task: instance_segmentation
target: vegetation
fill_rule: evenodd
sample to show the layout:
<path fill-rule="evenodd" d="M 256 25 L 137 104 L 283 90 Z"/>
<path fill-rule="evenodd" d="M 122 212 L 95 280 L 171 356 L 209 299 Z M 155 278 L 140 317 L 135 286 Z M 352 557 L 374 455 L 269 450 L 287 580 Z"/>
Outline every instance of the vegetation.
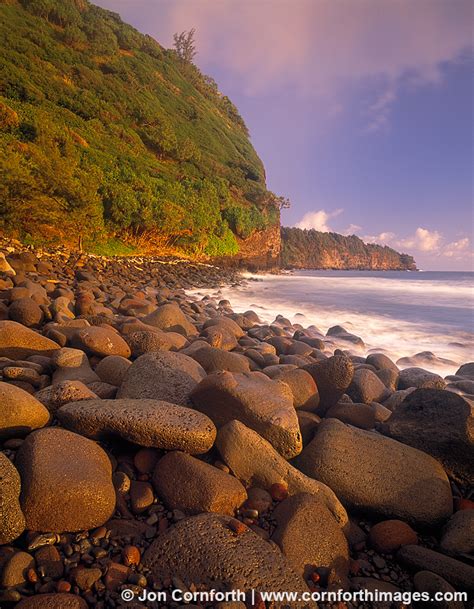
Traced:
<path fill-rule="evenodd" d="M 348 236 L 330 232 L 321 232 L 314 230 L 304 230 L 296 228 L 282 228 L 281 234 L 282 238 L 281 265 L 286 268 L 297 268 L 320 269 L 331 268 L 340 269 L 407 270 L 416 270 L 416 265 L 412 256 L 405 254 L 401 254 L 389 247 L 376 244 L 366 244 L 358 237 L 354 235 Z"/>
<path fill-rule="evenodd" d="M 50 240 L 83 239 L 85 247 L 95 247 L 104 234 L 113 244 L 124 240 L 135 245 L 142 240 L 182 248 L 194 254 L 220 255 L 233 254 L 238 251 L 238 239 L 279 222 L 279 208 L 284 202 L 266 190 L 264 168 L 249 140 L 247 128 L 232 102 L 220 93 L 215 82 L 191 63 L 196 51 L 193 30 L 175 35 L 175 50 L 166 50 L 150 37 L 122 22 L 119 16 L 81 0 L 0 0 L 0 33 L 2 40 L 0 55 L 0 221 L 3 228 L 29 240 L 39 237 Z"/>

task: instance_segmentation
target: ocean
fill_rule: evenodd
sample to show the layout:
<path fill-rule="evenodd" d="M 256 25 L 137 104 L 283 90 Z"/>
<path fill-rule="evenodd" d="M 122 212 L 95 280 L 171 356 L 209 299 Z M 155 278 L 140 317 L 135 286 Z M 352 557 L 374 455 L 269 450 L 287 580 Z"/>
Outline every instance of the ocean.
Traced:
<path fill-rule="evenodd" d="M 360 356 L 373 352 L 384 352 L 395 361 L 401 358 L 411 358 L 421 352 L 431 352 L 436 357 L 426 356 L 399 364 L 401 368 L 416 365 L 443 375 L 453 374 L 462 363 L 474 360 L 474 272 L 409 272 L 387 271 L 299 271 L 291 274 L 275 275 L 245 275 L 246 279 L 240 287 L 226 287 L 215 290 L 192 290 L 196 296 L 212 295 L 217 299 L 230 299 L 233 310 L 240 313 L 250 309 L 254 310 L 264 322 L 271 323 L 278 313 L 304 327 L 315 325 L 324 335 L 331 326 L 341 325 L 349 332 L 362 338 L 366 347 L 357 347 L 341 340 L 338 345 Z"/>

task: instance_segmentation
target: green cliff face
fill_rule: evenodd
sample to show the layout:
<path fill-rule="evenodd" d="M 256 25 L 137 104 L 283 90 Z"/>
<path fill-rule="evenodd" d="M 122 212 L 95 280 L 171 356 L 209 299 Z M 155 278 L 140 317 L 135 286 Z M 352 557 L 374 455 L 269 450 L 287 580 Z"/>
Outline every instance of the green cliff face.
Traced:
<path fill-rule="evenodd" d="M 376 244 L 367 244 L 355 235 L 345 236 L 335 233 L 326 233 L 313 230 L 304 230 L 296 228 L 281 228 L 281 265 L 285 268 L 360 270 L 416 270 L 416 264 L 412 256 L 405 254 L 401 254 L 389 247 Z"/>
<path fill-rule="evenodd" d="M 275 196 L 266 189 L 264 168 L 249 140 L 247 128 L 232 102 L 220 93 L 215 82 L 176 54 L 121 21 L 120 16 L 97 7 L 84 0 L 0 0 L 0 218 L 4 229 L 23 237 L 62 241 L 82 237 L 87 247 L 108 233 L 165 246 L 174 246 L 196 254 L 223 256 L 238 253 L 240 241 L 279 225 L 279 209 Z"/>

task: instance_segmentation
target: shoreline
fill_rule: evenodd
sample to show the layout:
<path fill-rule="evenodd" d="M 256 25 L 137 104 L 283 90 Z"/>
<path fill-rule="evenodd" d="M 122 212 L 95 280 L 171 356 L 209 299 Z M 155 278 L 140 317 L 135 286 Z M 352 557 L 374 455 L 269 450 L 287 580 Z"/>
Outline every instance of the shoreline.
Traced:
<path fill-rule="evenodd" d="M 313 328 L 296 325 L 280 315 L 271 323 L 262 323 L 255 311 L 234 312 L 228 300 L 191 297 L 185 291 L 241 285 L 242 275 L 209 265 L 157 259 L 108 260 L 86 256 L 73 261 L 64 253 L 38 257 L 32 252 L 15 253 L 4 249 L 0 278 L 0 390 L 7 408 L 0 422 L 0 506 L 0 603 L 27 609 L 48 595 L 77 609 L 126 607 L 120 593 L 131 589 L 139 599 L 149 590 L 171 594 L 175 588 L 197 591 L 240 589 L 322 591 L 339 589 L 414 592 L 422 585 L 413 575 L 428 570 L 458 591 L 472 590 L 474 568 L 468 563 L 464 541 L 474 513 L 472 442 L 467 433 L 473 411 L 469 399 L 474 387 L 474 363 L 461 366 L 454 381 L 417 368 L 400 369 L 382 353 L 361 357 L 326 343 Z M 340 603 L 322 602 L 321 609 L 341 609 Z M 323 461 L 318 447 L 325 446 Z"/>

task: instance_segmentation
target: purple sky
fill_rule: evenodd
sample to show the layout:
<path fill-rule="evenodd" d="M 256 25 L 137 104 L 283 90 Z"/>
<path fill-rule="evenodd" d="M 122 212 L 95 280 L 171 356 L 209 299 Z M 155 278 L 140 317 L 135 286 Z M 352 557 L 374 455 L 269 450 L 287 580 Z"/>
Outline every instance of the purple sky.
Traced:
<path fill-rule="evenodd" d="M 224 0 L 94 0 L 99 5 L 119 13 L 123 19 L 170 48 L 174 32 L 196 27 L 198 52 L 196 62 L 203 71 L 213 76 L 222 90 L 236 103 L 250 130 L 252 140 L 265 165 L 269 188 L 290 198 L 292 206 L 282 217 L 283 224 L 359 235 L 366 240 L 387 244 L 414 255 L 420 268 L 434 270 L 473 270 L 473 91 L 471 43 L 473 4 L 468 0 Z"/>

